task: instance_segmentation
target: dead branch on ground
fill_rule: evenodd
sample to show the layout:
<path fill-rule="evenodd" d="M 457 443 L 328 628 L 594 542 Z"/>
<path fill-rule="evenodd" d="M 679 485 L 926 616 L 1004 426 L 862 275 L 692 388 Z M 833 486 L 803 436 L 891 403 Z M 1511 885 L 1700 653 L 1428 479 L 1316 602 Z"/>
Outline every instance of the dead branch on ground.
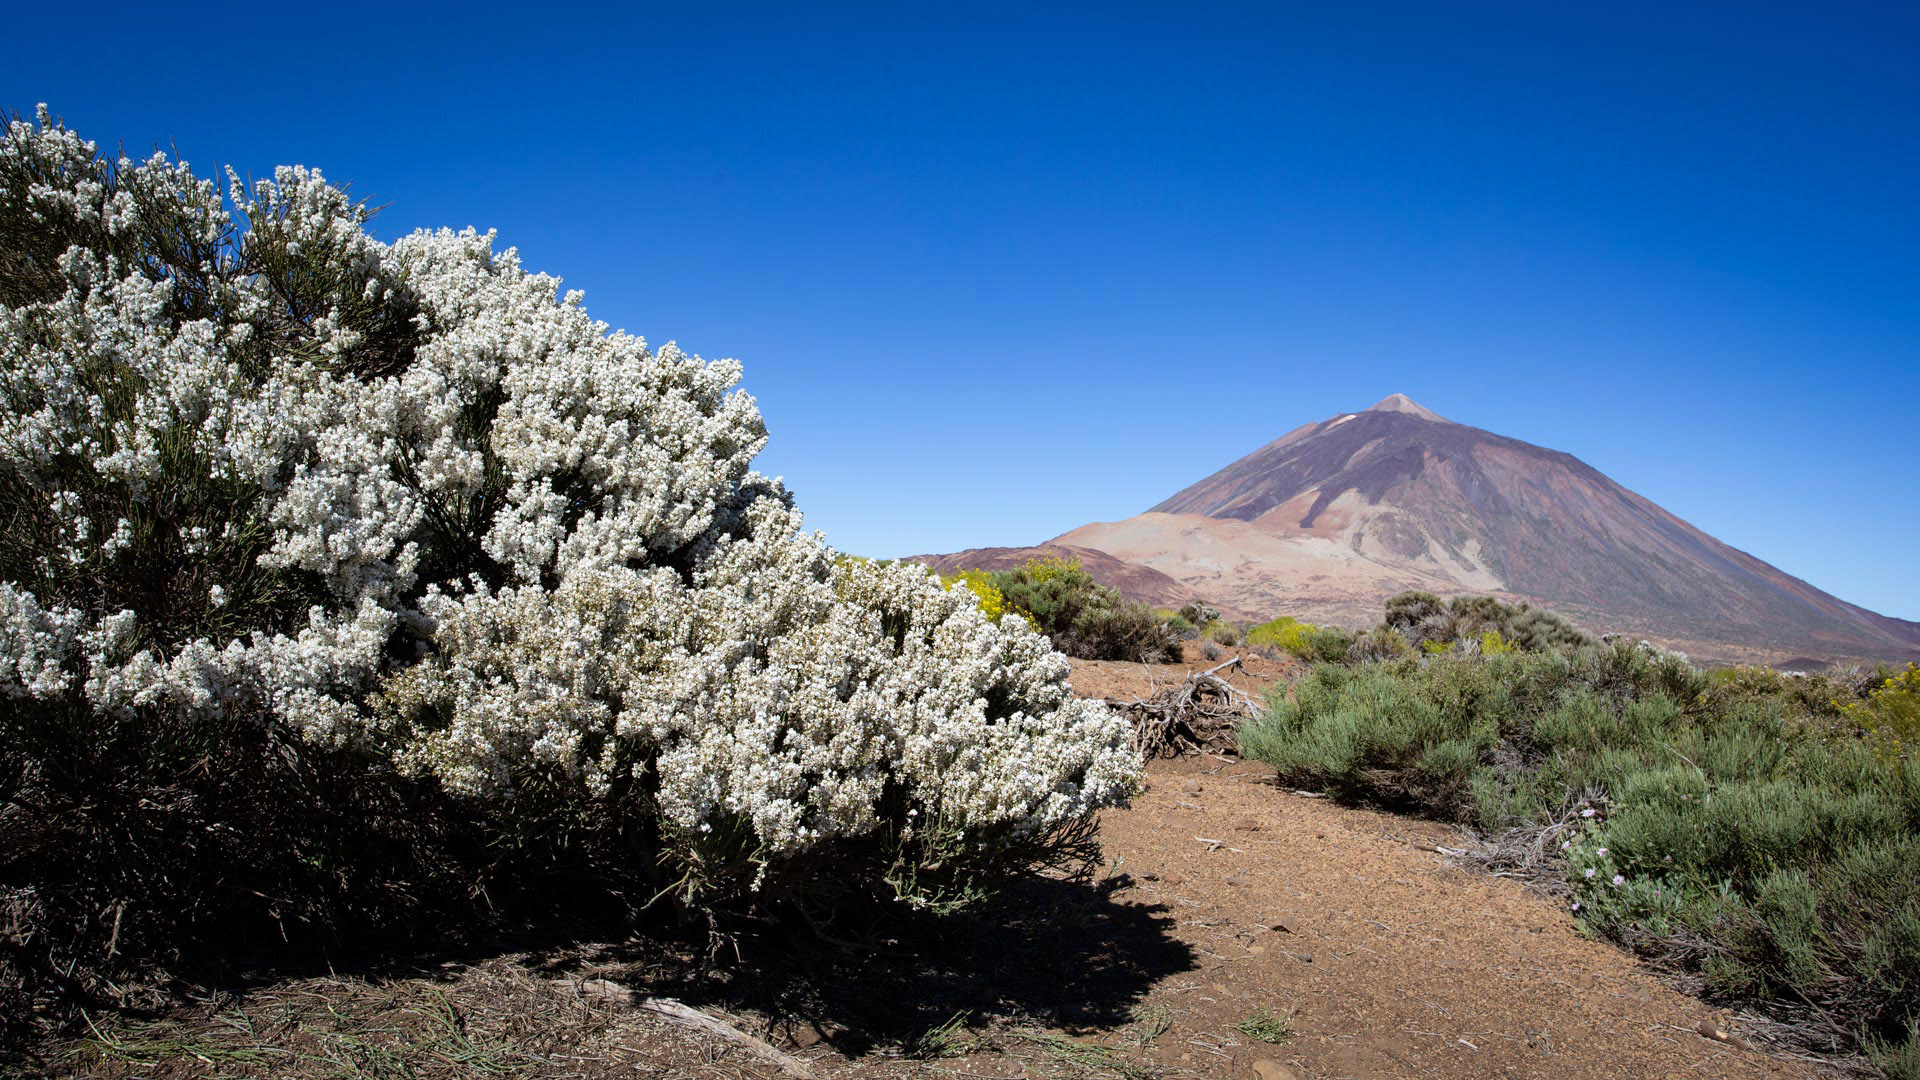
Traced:
<path fill-rule="evenodd" d="M 1259 717 L 1261 709 L 1255 698 L 1220 676 L 1222 672 L 1241 665 L 1241 658 L 1236 656 L 1209 669 L 1192 673 L 1182 682 L 1145 698 L 1137 697 L 1130 701 L 1108 698 L 1107 705 L 1128 715 L 1134 722 L 1134 747 L 1145 757 L 1172 757 L 1187 753 L 1237 753 L 1236 726 L 1243 720 Z"/>

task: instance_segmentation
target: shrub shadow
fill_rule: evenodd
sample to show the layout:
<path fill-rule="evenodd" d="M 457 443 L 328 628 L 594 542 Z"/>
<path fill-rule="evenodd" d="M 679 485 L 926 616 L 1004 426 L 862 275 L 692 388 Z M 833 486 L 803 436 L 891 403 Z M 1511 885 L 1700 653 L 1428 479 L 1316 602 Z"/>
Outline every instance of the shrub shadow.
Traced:
<path fill-rule="evenodd" d="M 640 996 L 672 997 L 692 1006 L 764 1021 L 755 1032 L 778 1044 L 825 1044 L 849 1058 L 904 1047 L 959 1015 L 970 1028 L 1032 1025 L 1079 1034 L 1122 1026 L 1159 981 L 1198 968 L 1195 950 L 1171 936 L 1172 919 L 1165 905 L 1129 901 L 1130 878 L 1120 875 L 1096 881 L 1038 876 L 1017 879 L 977 910 L 944 917 L 901 912 L 898 905 L 853 906 L 838 912 L 768 918 L 734 915 L 713 926 L 635 925 L 615 917 L 538 919 L 461 942 L 382 934 L 319 949 L 314 942 L 240 956 L 216 949 L 198 958 L 197 970 L 146 1005 L 107 1006 L 122 1019 L 159 1019 L 182 999 L 269 992 L 282 981 L 322 977 L 453 980 L 462 971 L 505 957 L 541 979 L 606 979 Z M 64 1008 L 0 1043 L 0 1062 L 29 1062 L 61 1048 L 60 1029 L 77 1032 L 77 1012 Z"/>
<path fill-rule="evenodd" d="M 587 951 L 563 948 L 530 960 L 550 974 L 609 978 L 641 994 L 676 998 L 690 1005 L 766 1017 L 771 1038 L 805 1045 L 820 1040 L 849 1057 L 910 1044 L 929 1030 L 964 1015 L 970 1027 L 993 1023 L 1033 1024 L 1077 1033 L 1123 1025 L 1159 980 L 1197 968 L 1196 952 L 1170 935 L 1172 920 L 1165 905 L 1130 902 L 1122 897 L 1132 883 L 1124 874 L 1095 883 L 1039 877 L 1017 881 L 982 909 L 963 916 L 869 919 L 857 934 L 842 924 L 854 920 L 844 915 L 830 925 L 770 921 L 737 936 L 719 958 L 710 957 L 709 946 L 655 937 Z"/>

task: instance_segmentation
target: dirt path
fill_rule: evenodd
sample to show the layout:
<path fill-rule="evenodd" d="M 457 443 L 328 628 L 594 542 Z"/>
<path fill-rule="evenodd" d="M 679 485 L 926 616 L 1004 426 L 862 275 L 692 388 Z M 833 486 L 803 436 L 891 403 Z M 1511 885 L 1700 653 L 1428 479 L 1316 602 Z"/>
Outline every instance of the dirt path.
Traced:
<path fill-rule="evenodd" d="M 1175 1025 L 1155 1046 L 1156 1059 L 1211 1075 L 1250 1076 L 1261 1057 L 1284 1063 L 1299 1077 L 1724 1077 L 1803 1076 L 1809 1072 L 1702 1036 L 1695 1027 L 1717 1016 L 1703 1003 L 1667 989 L 1627 954 L 1581 936 L 1566 911 L 1518 884 L 1457 866 L 1432 849 L 1461 843 L 1443 827 L 1281 792 L 1256 765 L 1185 761 L 1155 764 L 1151 789 L 1131 809 L 1106 815 L 1101 827 L 1107 853 L 1140 883 L 1128 896 L 1169 907 L 1176 936 L 1199 952 L 1199 969 L 1155 988 L 1148 1003 L 1170 1011 Z M 1275 1047 L 1237 1036 L 1231 1045 L 1203 1046 L 1261 1008 L 1290 1013 L 1296 1036 Z"/>

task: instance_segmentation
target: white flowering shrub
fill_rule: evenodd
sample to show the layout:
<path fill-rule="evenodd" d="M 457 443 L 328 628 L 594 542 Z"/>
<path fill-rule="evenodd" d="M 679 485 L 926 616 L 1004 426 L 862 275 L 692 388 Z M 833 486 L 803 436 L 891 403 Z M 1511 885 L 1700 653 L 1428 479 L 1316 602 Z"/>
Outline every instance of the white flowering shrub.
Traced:
<path fill-rule="evenodd" d="M 887 880 L 911 903 L 943 902 L 978 874 L 1036 857 L 1134 790 L 1140 769 L 1122 720 L 1068 693 L 1066 661 L 1018 619 L 993 623 L 918 567 L 845 560 L 807 532 L 786 491 L 750 468 L 767 435 L 734 361 L 710 362 L 609 329 L 483 233 L 434 230 L 384 244 L 367 232 L 368 211 L 313 170 L 286 167 L 251 185 L 229 174 L 226 195 L 167 157 L 110 161 L 43 112 L 10 124 L 0 152 L 0 728 L 12 788 L 42 782 L 72 731 L 116 731 L 257 741 L 261 768 L 346 770 L 368 784 L 426 785 L 513 834 L 526 821 L 602 832 L 630 872 L 691 903 L 815 882 Z"/>

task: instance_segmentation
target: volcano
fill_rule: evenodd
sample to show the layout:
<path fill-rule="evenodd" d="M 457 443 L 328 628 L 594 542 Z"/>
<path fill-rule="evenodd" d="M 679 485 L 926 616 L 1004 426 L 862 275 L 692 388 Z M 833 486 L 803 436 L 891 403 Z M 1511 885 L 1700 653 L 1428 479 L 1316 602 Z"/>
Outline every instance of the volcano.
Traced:
<path fill-rule="evenodd" d="M 1301 426 L 1130 519 L 1082 526 L 1049 543 L 1098 551 L 1157 571 L 1239 618 L 1264 620 L 1281 614 L 1358 626 L 1377 621 L 1385 597 L 1413 587 L 1442 594 L 1487 593 L 1553 607 L 1595 630 L 1634 633 L 1706 655 L 1756 660 L 1766 653 L 1883 660 L 1920 655 L 1920 623 L 1884 616 L 1839 599 L 1701 531 L 1571 455 L 1454 422 L 1397 393 L 1368 409 Z"/>

